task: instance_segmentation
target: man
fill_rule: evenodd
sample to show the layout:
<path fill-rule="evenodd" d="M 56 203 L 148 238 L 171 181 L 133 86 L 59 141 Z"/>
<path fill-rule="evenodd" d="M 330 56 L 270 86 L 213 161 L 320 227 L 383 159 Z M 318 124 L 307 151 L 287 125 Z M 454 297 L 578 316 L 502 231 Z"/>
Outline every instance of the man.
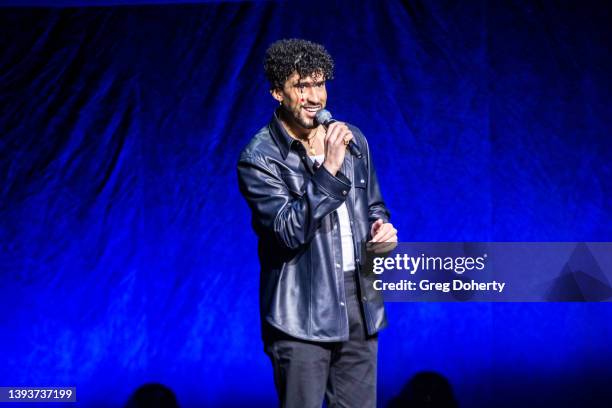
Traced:
<path fill-rule="evenodd" d="M 321 407 L 324 396 L 329 407 L 376 407 L 377 332 L 387 325 L 384 306 L 380 296 L 365 280 L 362 269 L 362 247 L 365 242 L 397 242 L 397 232 L 389 221 L 389 213 L 382 199 L 366 139 L 356 127 L 336 121 L 326 128 L 316 122 L 315 116 L 327 103 L 326 81 L 333 77 L 334 61 L 322 46 L 305 40 L 291 39 L 274 42 L 266 52 L 264 67 L 273 97 L 279 104 L 269 124 L 256 134 L 241 154 L 238 165 L 240 189 L 252 212 L 252 224 L 259 240 L 258 249 L 261 268 L 260 289 L 260 307 L 264 348 L 272 362 L 276 387 L 282 407 Z M 351 139 L 363 153 L 361 159 L 349 153 L 347 146 Z"/>

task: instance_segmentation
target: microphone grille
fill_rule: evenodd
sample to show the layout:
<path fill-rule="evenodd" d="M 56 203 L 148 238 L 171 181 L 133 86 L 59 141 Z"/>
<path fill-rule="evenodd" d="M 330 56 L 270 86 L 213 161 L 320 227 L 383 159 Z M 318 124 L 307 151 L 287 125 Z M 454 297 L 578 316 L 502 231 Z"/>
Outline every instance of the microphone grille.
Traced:
<path fill-rule="evenodd" d="M 318 124 L 324 124 L 333 118 L 329 111 L 325 109 L 321 109 L 316 113 L 315 118 Z"/>

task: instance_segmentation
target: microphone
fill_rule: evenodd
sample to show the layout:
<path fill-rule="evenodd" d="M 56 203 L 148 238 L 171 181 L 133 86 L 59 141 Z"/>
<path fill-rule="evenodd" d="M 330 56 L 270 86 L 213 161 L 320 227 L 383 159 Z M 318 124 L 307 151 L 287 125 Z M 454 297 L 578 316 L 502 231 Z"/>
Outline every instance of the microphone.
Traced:
<path fill-rule="evenodd" d="M 326 128 L 331 124 L 338 121 L 333 119 L 331 113 L 325 109 L 321 109 L 316 113 L 315 118 L 316 122 L 322 125 Z M 348 145 L 348 149 L 352 155 L 360 159 L 363 157 L 360 149 L 357 145 L 352 139 Z"/>

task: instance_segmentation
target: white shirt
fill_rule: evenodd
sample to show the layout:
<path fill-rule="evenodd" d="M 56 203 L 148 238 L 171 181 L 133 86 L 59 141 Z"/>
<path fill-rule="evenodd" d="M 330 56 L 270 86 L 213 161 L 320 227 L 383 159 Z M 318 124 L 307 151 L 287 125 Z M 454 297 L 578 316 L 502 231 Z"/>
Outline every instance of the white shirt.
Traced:
<path fill-rule="evenodd" d="M 351 271 L 355 269 L 354 258 L 354 251 L 351 226 L 347 207 L 345 202 L 336 210 L 339 218 L 343 265 L 343 271 Z M 322 155 L 310 156 L 309 157 L 314 163 L 315 159 L 320 165 L 323 161 L 325 156 L 323 153 Z"/>

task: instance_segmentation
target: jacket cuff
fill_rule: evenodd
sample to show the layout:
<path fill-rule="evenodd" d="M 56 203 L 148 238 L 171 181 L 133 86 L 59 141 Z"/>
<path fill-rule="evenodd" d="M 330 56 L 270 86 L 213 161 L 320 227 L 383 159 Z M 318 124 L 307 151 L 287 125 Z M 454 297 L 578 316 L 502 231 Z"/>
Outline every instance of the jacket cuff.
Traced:
<path fill-rule="evenodd" d="M 351 188 L 351 182 L 346 176 L 339 171 L 336 176 L 332 175 L 324 166 L 320 166 L 313 176 L 312 181 L 334 198 L 344 201 L 348 195 Z"/>

